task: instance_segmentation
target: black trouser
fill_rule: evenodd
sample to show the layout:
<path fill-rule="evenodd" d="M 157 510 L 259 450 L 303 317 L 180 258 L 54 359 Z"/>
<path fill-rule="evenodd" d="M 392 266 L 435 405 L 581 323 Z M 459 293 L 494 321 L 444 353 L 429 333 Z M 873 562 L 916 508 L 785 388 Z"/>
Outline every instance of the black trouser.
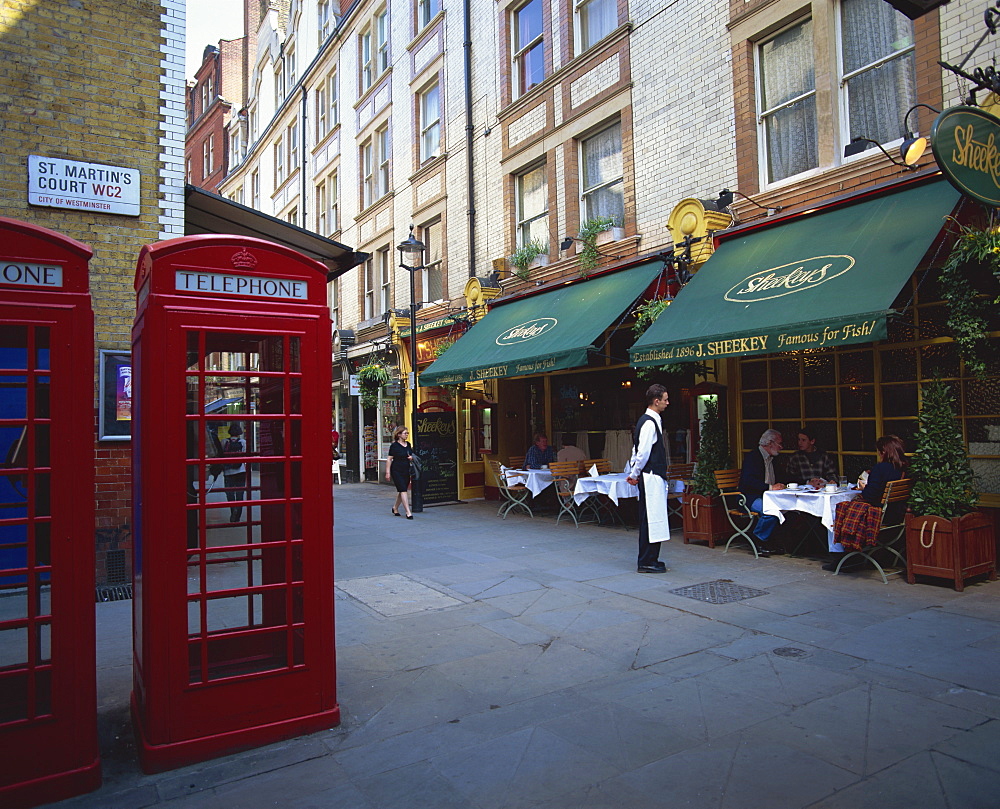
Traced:
<path fill-rule="evenodd" d="M 246 473 L 242 472 L 234 474 L 224 473 L 224 483 L 227 490 L 226 497 L 228 501 L 241 501 L 246 499 Z M 243 510 L 243 506 L 231 506 L 230 511 L 230 522 L 236 522 L 240 519 Z M 238 487 L 242 487 L 241 491 L 230 490 Z"/>
<path fill-rule="evenodd" d="M 649 531 L 644 478 L 640 472 L 638 479 L 639 499 L 639 514 L 638 559 L 637 566 L 654 566 L 659 559 L 660 548 L 661 542 L 649 543 Z"/>

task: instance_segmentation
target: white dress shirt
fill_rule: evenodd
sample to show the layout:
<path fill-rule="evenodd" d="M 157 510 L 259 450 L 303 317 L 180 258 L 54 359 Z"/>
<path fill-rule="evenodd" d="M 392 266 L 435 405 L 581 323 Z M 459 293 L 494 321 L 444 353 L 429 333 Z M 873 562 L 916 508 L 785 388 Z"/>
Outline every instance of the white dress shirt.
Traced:
<path fill-rule="evenodd" d="M 640 429 L 638 445 L 633 451 L 626 468 L 627 478 L 638 479 L 649 458 L 657 433 L 655 425 L 661 423 L 660 413 L 648 407 L 644 414 L 653 418 L 655 422 L 645 421 Z"/>

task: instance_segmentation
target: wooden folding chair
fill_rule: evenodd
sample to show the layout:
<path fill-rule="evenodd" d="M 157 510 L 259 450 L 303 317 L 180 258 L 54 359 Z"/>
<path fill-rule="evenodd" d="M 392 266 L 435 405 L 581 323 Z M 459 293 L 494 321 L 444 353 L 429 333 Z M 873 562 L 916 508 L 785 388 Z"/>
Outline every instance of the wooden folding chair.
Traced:
<path fill-rule="evenodd" d="M 570 516 L 577 527 L 582 520 L 582 508 L 576 504 L 573 494 L 576 481 L 579 471 L 579 466 L 577 462 L 557 462 L 548 464 L 551 473 L 559 507 L 556 521 L 557 525 L 565 514 Z M 595 522 L 597 518 L 595 514 Z"/>
<path fill-rule="evenodd" d="M 507 466 L 514 469 L 523 469 L 526 456 L 524 454 L 519 456 L 510 456 Z"/>
<path fill-rule="evenodd" d="M 523 483 L 509 484 L 499 462 L 495 460 L 487 461 L 496 479 L 501 495 L 502 501 L 497 513 L 498 516 L 502 515 L 503 519 L 513 510 L 520 508 L 525 510 L 532 519 L 534 514 L 526 502 L 531 495 L 531 491 Z"/>
<path fill-rule="evenodd" d="M 898 522 L 886 525 L 884 521 L 891 504 L 908 502 L 914 480 L 905 478 L 887 483 L 882 499 L 878 533 L 876 537 L 876 543 L 861 550 L 856 550 L 845 553 L 834 570 L 834 575 L 838 575 L 847 560 L 854 556 L 859 556 L 871 563 L 879 572 L 885 585 L 889 582 L 882 567 L 873 555 L 881 550 L 885 550 L 896 558 L 901 566 L 905 568 L 905 559 L 896 547 L 905 537 L 905 507 L 899 510 Z"/>
<path fill-rule="evenodd" d="M 750 532 L 761 515 L 751 510 L 744 494 L 737 488 L 741 472 L 740 468 L 714 471 L 716 483 L 720 490 L 720 495 L 727 518 L 734 532 L 728 540 L 723 552 L 727 554 L 730 544 L 734 541 L 741 539 L 747 541 L 753 551 L 755 558 L 759 558 L 756 540 Z"/>

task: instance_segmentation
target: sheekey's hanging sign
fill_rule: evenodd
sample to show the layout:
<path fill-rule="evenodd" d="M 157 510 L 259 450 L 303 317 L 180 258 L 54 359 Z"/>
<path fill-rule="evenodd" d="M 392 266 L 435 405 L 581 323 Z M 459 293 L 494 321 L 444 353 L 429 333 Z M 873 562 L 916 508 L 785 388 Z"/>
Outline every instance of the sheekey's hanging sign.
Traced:
<path fill-rule="evenodd" d="M 951 184 L 961 192 L 991 207 L 1000 207 L 1000 119 L 978 108 L 958 105 L 942 112 L 934 122 L 931 135 L 932 150 L 939 165 Z"/>

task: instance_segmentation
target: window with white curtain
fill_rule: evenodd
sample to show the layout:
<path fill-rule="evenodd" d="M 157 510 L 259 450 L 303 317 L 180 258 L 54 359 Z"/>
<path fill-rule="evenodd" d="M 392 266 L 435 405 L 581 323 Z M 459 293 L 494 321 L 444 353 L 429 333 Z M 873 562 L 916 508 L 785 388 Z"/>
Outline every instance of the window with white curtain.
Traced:
<path fill-rule="evenodd" d="M 577 54 L 591 47 L 612 32 L 617 26 L 617 2 L 613 0 L 579 0 L 576 4 L 577 34 Z"/>
<path fill-rule="evenodd" d="M 532 241 L 537 241 L 545 247 L 549 243 L 548 223 L 548 192 L 546 166 L 543 165 L 516 176 L 517 218 L 517 246 L 521 247 Z"/>
<path fill-rule="evenodd" d="M 813 42 L 813 23 L 811 18 L 799 21 L 760 44 L 757 49 L 757 60 L 759 135 L 763 158 L 764 182 L 775 182 L 818 166 L 816 94 Z"/>
<path fill-rule="evenodd" d="M 419 283 L 421 300 L 425 302 L 443 301 L 445 294 L 443 268 L 443 253 L 441 241 L 442 231 L 442 225 L 440 220 L 423 225 L 420 234 L 420 240 L 425 244 L 424 263 L 424 268 L 419 274 Z"/>
<path fill-rule="evenodd" d="M 253 209 L 260 210 L 260 198 L 261 192 L 259 171 L 255 168 L 251 174 L 251 197 L 250 204 Z"/>
<path fill-rule="evenodd" d="M 611 216 L 621 226 L 624 222 L 624 188 L 622 155 L 621 124 L 617 123 L 581 142 L 581 177 L 582 199 L 581 217 L 584 221 L 600 217 Z"/>
<path fill-rule="evenodd" d="M 513 12 L 513 40 L 512 45 L 515 88 L 514 97 L 522 95 L 545 78 L 544 49 L 544 21 L 542 0 L 532 0 Z"/>
<path fill-rule="evenodd" d="M 845 145 L 858 136 L 885 144 L 904 137 L 903 119 L 907 110 L 916 103 L 914 40 L 913 21 L 881 0 L 841 0 L 839 20 L 842 136 Z"/>
<path fill-rule="evenodd" d="M 436 83 L 420 94 L 420 125 L 421 129 L 420 152 L 420 163 L 424 162 L 440 154 L 440 85 Z"/>

